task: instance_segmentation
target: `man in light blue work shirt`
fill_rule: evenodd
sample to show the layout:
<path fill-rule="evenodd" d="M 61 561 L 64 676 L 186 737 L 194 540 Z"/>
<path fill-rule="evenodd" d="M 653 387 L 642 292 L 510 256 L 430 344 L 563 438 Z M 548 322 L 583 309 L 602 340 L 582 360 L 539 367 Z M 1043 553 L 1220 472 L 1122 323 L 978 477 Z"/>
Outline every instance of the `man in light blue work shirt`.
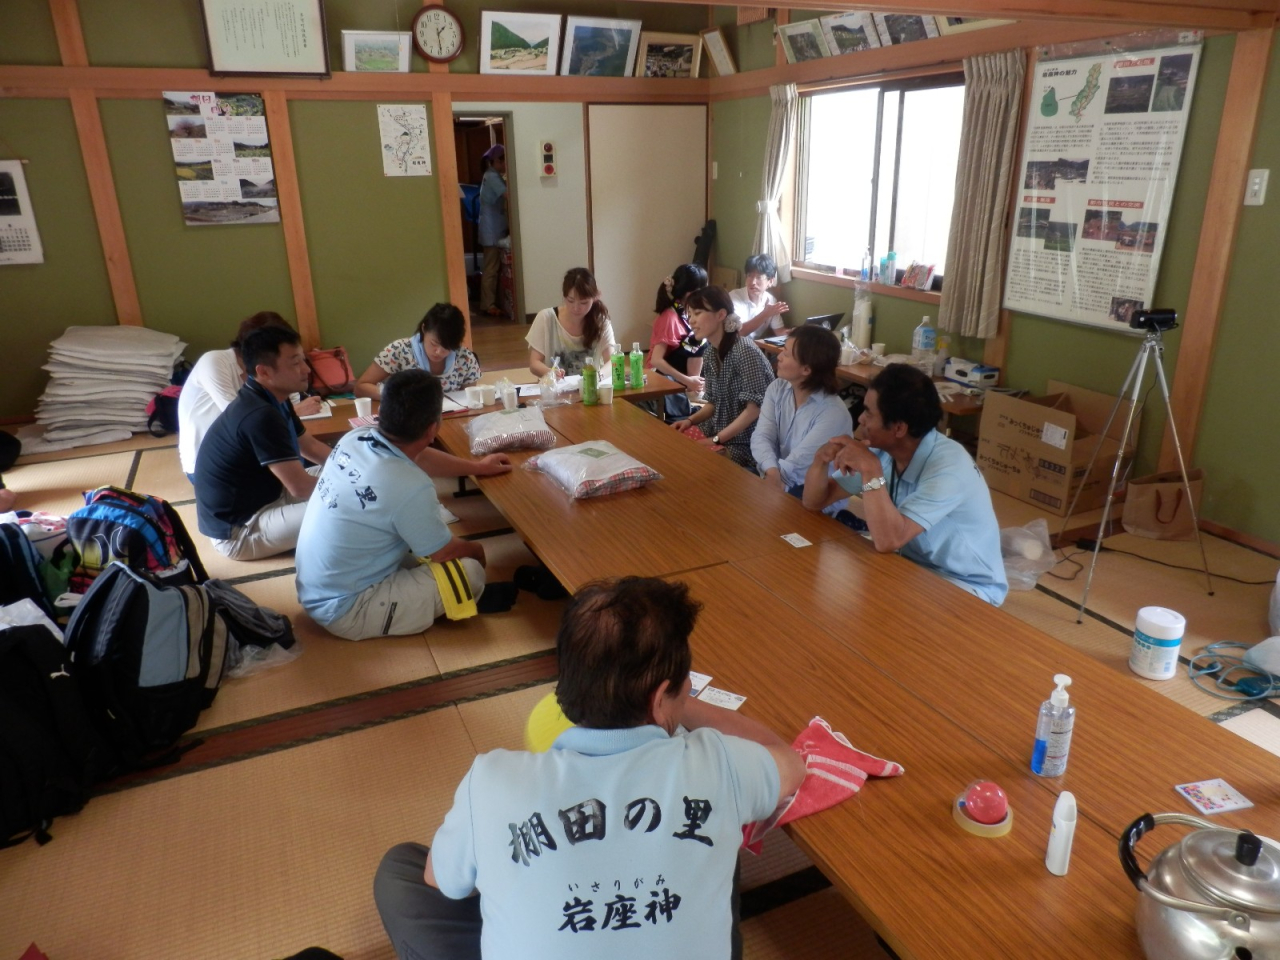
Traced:
<path fill-rule="evenodd" d="M 690 635 L 699 610 L 685 585 L 648 577 L 587 585 L 569 601 L 557 637 L 559 706 L 573 725 L 544 753 L 498 750 L 476 757 L 429 849 L 422 844 L 400 843 L 385 855 L 374 879 L 374 899 L 399 959 L 516 958 L 523 960 L 646 960 L 679 956 L 723 960 L 741 955 L 733 906 L 733 882 L 743 825 L 768 817 L 805 779 L 805 762 L 782 739 L 755 720 L 690 697 Z"/>
<path fill-rule="evenodd" d="M 877 551 L 899 553 L 998 607 L 1009 592 L 1000 547 L 999 527 L 985 481 L 964 447 L 936 431 L 943 411 L 931 378 L 905 363 L 888 366 L 870 385 L 859 424 L 859 437 L 837 437 L 819 450 L 807 474 L 803 499 L 808 508 L 818 510 L 847 495 L 861 495 L 864 518 Z"/>
<path fill-rule="evenodd" d="M 483 268 L 480 293 L 480 309 L 488 315 L 502 315 L 497 303 L 497 291 L 502 255 L 501 242 L 508 234 L 507 194 L 505 148 L 500 144 L 495 144 L 482 156 L 487 166 L 482 178 L 478 201 L 478 239 L 484 251 Z"/>
<path fill-rule="evenodd" d="M 353 430 L 344 436 L 325 463 L 306 510 L 298 540 L 296 559 L 298 597 L 307 613 L 334 635 L 354 640 L 378 636 L 420 633 L 447 609 L 433 570 L 418 560 L 424 557 L 445 565 L 463 601 L 476 600 L 485 586 L 483 546 L 452 536 L 442 520 L 433 482 L 413 460 L 434 440 L 439 427 L 443 398 L 440 382 L 426 370 L 400 370 L 384 382 L 378 426 Z"/>

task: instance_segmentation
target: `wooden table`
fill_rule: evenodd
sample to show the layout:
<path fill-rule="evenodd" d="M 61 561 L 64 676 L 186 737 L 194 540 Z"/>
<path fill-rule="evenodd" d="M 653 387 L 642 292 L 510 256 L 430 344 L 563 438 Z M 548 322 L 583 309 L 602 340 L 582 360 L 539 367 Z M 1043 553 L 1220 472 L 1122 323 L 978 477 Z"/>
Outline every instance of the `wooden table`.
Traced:
<path fill-rule="evenodd" d="M 1132 920 L 1135 894 L 1118 862 L 1116 838 L 1089 818 L 1078 824 L 1068 876 L 1053 877 L 1043 864 L 1055 794 L 1020 758 L 1012 761 L 945 715 L 933 696 L 922 698 L 878 669 L 734 565 L 719 565 L 679 575 L 704 606 L 692 638 L 694 669 L 713 675 L 712 684 L 747 696 L 742 711 L 790 737 L 819 714 L 860 749 L 903 764 L 903 776 L 869 781 L 856 796 L 829 810 L 788 825 L 787 832 L 903 960 L 910 958 L 1141 958 Z M 1006 789 L 1014 815 L 1013 830 L 1004 838 L 984 839 L 963 832 L 952 820 L 951 805 L 970 781 L 990 777 Z M 1032 716 L 1015 718 L 1018 729 L 1028 730 Z M 816 547 L 797 551 L 795 556 L 815 555 Z"/>
<path fill-rule="evenodd" d="M 593 579 L 631 574 L 660 576 L 735 559 L 769 556 L 795 549 L 780 538 L 794 532 L 812 542 L 847 535 L 847 528 L 824 516 L 807 511 L 796 498 L 781 496 L 760 478 L 686 438 L 627 402 L 587 408 L 579 403 L 546 409 L 547 423 L 563 438 L 562 446 L 593 440 L 608 440 L 661 473 L 664 478 L 636 491 L 587 500 L 573 500 L 547 475 L 521 469 L 533 452 L 517 451 L 510 455 L 518 468 L 505 475 L 477 478 L 475 482 L 566 588 L 572 591 Z M 439 441 L 450 454 L 470 456 L 470 444 L 463 421 L 451 420 L 442 424 Z"/>

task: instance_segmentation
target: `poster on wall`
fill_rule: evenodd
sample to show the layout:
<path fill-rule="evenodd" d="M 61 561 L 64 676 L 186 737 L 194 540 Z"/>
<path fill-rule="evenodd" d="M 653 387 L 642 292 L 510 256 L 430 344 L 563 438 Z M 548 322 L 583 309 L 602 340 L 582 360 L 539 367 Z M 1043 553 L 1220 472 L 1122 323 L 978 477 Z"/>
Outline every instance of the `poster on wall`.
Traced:
<path fill-rule="evenodd" d="M 1201 51 L 1199 44 L 1040 62 L 1036 67 L 1017 186 L 1015 227 L 1010 249 L 1004 303 L 1007 308 L 1078 323 L 1126 331 L 1133 311 L 1151 308 Z"/>
<path fill-rule="evenodd" d="M 0 265 L 21 264 L 39 264 L 44 262 L 42 246 L 31 205 L 21 160 L 0 160 Z"/>
<path fill-rule="evenodd" d="M 378 104 L 377 111 L 384 176 L 428 176 L 432 174 L 428 136 L 426 106 L 422 104 Z"/>
<path fill-rule="evenodd" d="M 265 75 L 326 77 L 330 76 L 323 0 L 201 0 L 204 28 L 210 59 L 210 72 L 215 75 Z"/>
<path fill-rule="evenodd" d="M 164 91 L 163 99 L 185 223 L 192 226 L 280 222 L 278 200 L 262 96 L 256 94 L 172 91 Z"/>

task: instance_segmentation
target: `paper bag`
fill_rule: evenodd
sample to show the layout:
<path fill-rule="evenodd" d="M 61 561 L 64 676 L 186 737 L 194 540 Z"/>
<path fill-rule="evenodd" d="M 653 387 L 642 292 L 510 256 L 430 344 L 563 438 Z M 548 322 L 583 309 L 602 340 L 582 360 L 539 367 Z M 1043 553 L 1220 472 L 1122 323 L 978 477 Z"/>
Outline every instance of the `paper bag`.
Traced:
<path fill-rule="evenodd" d="M 1196 538 L 1191 506 L 1187 501 L 1180 472 L 1166 472 L 1129 480 L 1122 515 L 1122 524 L 1127 533 L 1153 539 L 1176 540 L 1191 540 Z M 1203 490 L 1203 470 L 1194 469 L 1187 472 L 1196 513 L 1198 514 Z"/>

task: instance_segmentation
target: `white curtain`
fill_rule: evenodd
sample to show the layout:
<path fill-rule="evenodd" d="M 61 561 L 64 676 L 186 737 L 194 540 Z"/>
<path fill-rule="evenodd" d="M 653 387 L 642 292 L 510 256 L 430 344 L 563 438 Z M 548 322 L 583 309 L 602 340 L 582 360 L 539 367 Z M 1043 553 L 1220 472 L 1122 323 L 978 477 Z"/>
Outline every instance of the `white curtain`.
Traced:
<path fill-rule="evenodd" d="M 758 221 L 751 253 L 769 253 L 777 263 L 779 282 L 785 283 L 791 279 L 790 257 L 779 212 L 785 185 L 784 178 L 787 163 L 797 132 L 799 112 L 799 102 L 796 84 L 773 85 L 770 89 L 772 105 L 768 137 L 766 144 L 761 199 L 757 204 Z"/>
<path fill-rule="evenodd" d="M 1017 133 L 1026 65 L 1024 52 L 1019 50 L 964 59 L 965 105 L 954 200 L 939 317 L 939 328 L 966 336 L 989 338 L 997 334 L 1003 290 L 1010 188 L 1017 166 Z"/>

